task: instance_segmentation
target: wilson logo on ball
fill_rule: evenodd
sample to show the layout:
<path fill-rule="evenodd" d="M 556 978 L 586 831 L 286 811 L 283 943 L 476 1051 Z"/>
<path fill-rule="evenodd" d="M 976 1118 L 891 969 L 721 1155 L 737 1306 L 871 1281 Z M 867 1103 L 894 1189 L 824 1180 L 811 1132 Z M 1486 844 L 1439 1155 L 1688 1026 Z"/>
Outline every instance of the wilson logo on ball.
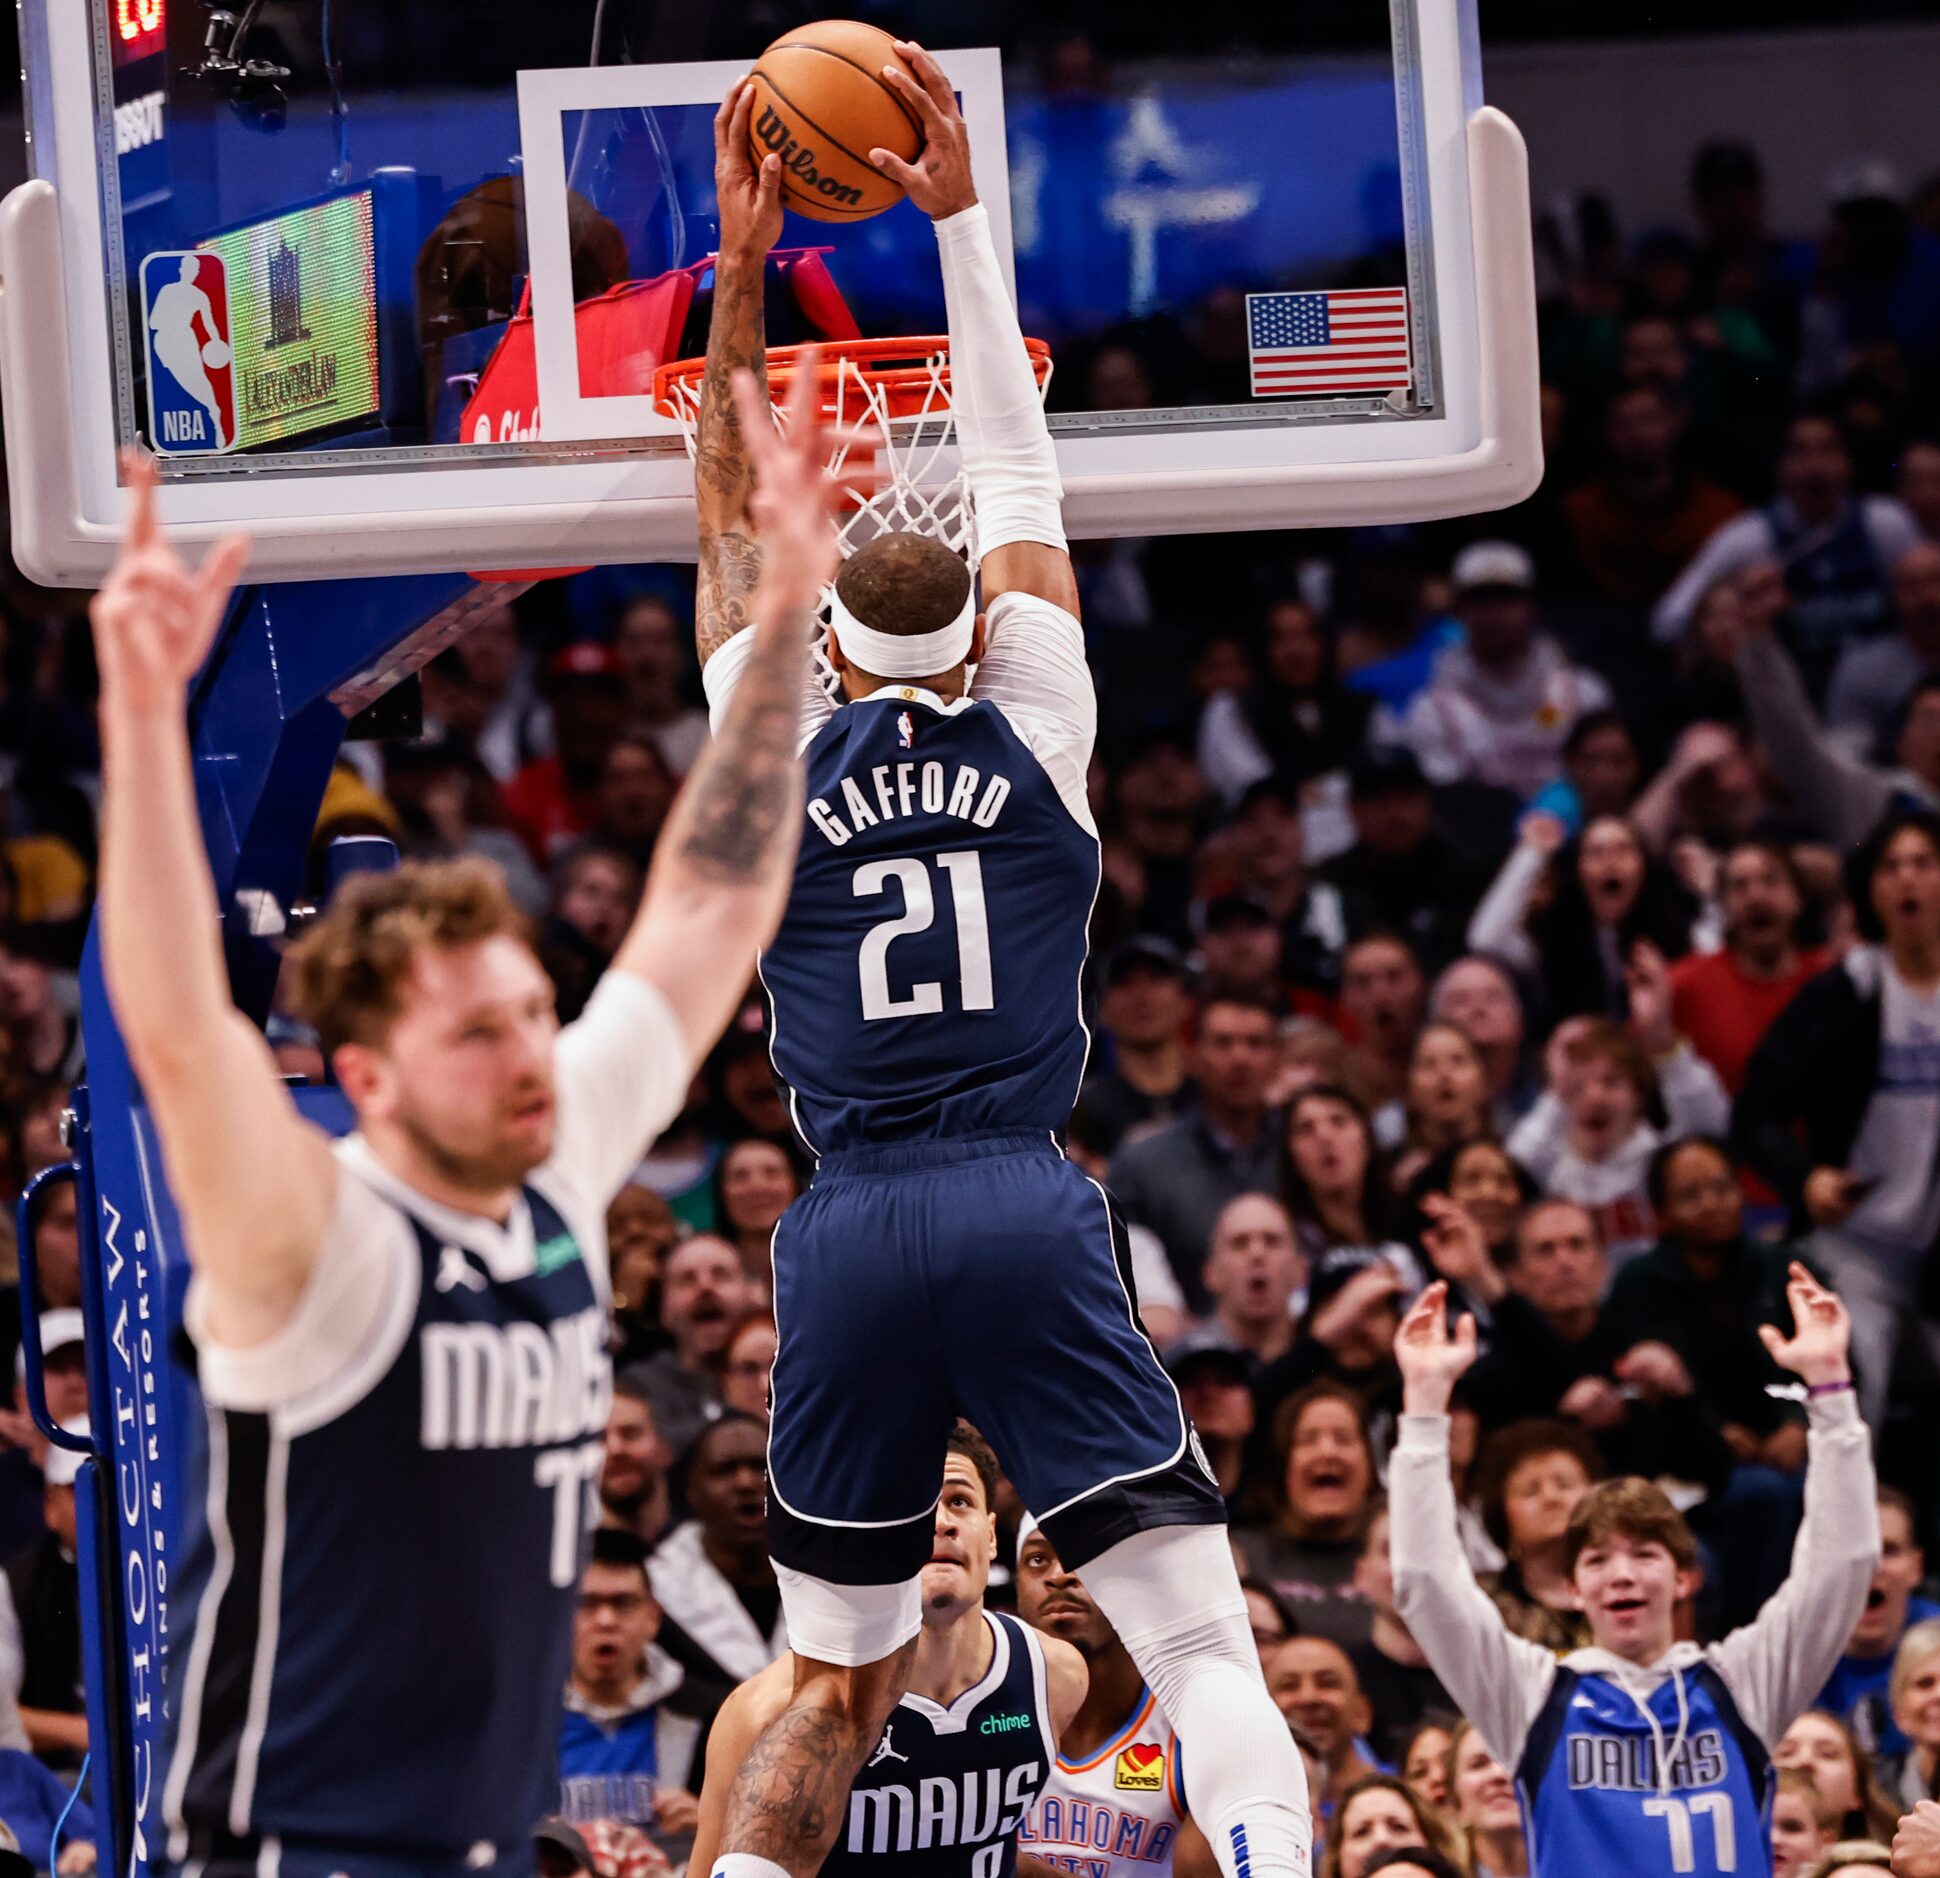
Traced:
<path fill-rule="evenodd" d="M 767 149 L 779 155 L 788 181 L 796 188 L 813 191 L 831 202 L 851 206 L 859 204 L 862 196 L 861 188 L 843 184 L 837 176 L 823 174 L 818 167 L 816 152 L 790 134 L 787 124 L 771 106 L 764 106 L 756 122 L 755 135 Z"/>

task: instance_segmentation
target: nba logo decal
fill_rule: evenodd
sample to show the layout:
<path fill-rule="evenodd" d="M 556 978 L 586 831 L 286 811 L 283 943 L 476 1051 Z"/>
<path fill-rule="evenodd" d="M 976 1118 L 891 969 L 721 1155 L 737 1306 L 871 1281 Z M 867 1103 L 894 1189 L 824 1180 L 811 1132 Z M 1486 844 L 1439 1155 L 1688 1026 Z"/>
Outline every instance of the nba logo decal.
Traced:
<path fill-rule="evenodd" d="M 149 428 L 151 445 L 159 454 L 208 454 L 231 450 L 237 442 L 237 415 L 227 269 L 223 257 L 209 252 L 161 251 L 146 255 L 139 274 L 148 364 Z"/>
<path fill-rule="evenodd" d="M 914 738 L 914 724 L 910 715 L 906 710 L 897 718 L 897 730 L 900 744 L 903 749 L 913 748 Z"/>

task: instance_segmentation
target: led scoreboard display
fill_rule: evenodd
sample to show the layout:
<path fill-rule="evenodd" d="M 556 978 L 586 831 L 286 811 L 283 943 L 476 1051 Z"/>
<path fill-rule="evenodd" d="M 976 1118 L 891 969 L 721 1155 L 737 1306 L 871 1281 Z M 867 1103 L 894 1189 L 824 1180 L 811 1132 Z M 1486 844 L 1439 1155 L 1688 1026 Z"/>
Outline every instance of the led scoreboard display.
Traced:
<path fill-rule="evenodd" d="M 109 0 L 109 27 L 115 63 L 119 65 L 132 63 L 164 50 L 166 41 L 165 0 Z"/>
<path fill-rule="evenodd" d="M 198 245 L 221 256 L 226 266 L 236 419 L 235 448 L 248 449 L 372 418 L 379 410 L 380 380 L 372 193 L 363 189 L 220 234 Z"/>

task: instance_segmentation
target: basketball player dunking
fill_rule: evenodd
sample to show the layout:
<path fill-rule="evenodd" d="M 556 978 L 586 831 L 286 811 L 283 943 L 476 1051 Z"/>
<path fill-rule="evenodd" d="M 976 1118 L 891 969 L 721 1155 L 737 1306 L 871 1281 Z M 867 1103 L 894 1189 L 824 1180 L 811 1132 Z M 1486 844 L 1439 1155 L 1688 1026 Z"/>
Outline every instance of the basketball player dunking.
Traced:
<path fill-rule="evenodd" d="M 1051 1772 L 1060 1739 L 1086 1697 L 1086 1666 L 1077 1648 L 983 1607 L 996 1542 L 993 1503 L 999 1471 L 987 1445 L 963 1423 L 951 1435 L 933 1527 L 932 1555 L 921 1576 L 922 1625 L 909 1684 L 849 1792 L 820 1878 L 1010 1878 L 1017 1869 L 1019 1829 Z M 733 1692 L 710 1732 L 700 1821 L 688 1869 L 704 1874 L 718 1848 L 728 1793 L 760 1734 L 789 1707 L 794 1685 L 794 1660 L 787 1654 Z"/>
<path fill-rule="evenodd" d="M 187 1465 L 166 1763 L 155 1778 L 167 1845 L 144 1848 L 154 1869 L 218 1878 L 391 1878 L 533 1869 L 532 1828 L 556 1795 L 552 1733 L 610 1399 L 604 1209 L 682 1101 L 693 1069 L 724 1025 L 783 906 L 803 798 L 793 733 L 811 605 L 836 556 L 826 490 L 807 431 L 792 447 L 763 432 L 757 513 L 767 552 L 744 685 L 670 816 L 638 918 L 581 1019 L 560 1032 L 550 985 L 497 870 L 478 860 L 412 866 L 345 885 L 288 961 L 359 1128 L 336 1145 L 297 1114 L 260 1032 L 230 1003 L 186 732 L 186 689 L 216 636 L 245 547 L 228 541 L 192 574 L 157 532 L 153 465 L 130 461 L 131 518 L 121 557 L 93 604 L 106 756 L 101 943 L 113 1005 L 156 1123 L 193 1270 L 186 1308 L 206 1417 Z"/>
<path fill-rule="evenodd" d="M 946 77 L 921 48 L 897 42 L 921 82 L 891 80 L 928 138 L 913 166 L 870 154 L 936 222 L 951 332 L 956 437 L 977 509 L 983 613 L 962 560 L 931 538 L 889 533 L 856 552 L 839 574 L 830 649 L 843 701 L 804 689 L 807 823 L 786 917 L 761 966 L 773 1007 L 773 1055 L 818 1166 L 813 1185 L 777 1228 L 769 1528 L 795 1659 L 791 1699 L 757 1739 L 728 1798 L 714 1878 L 809 1878 L 838 1834 L 845 1795 L 906 1685 L 944 1445 L 957 1413 L 977 1426 L 1122 1638 L 1188 1750 L 1198 1816 L 1227 1878 L 1278 1878 L 1310 1869 L 1310 1826 L 1302 1764 L 1263 1684 L 1215 1488 L 1122 1282 L 1123 1242 L 1106 1195 L 1058 1152 L 1087 1054 L 1079 991 L 1100 852 L 1084 789 L 1096 722 L 1052 443 L 971 170 L 966 131 Z M 746 519 L 749 437 L 726 397 L 731 373 L 761 365 L 763 261 L 780 231 L 778 162 L 748 155 L 745 84 L 716 120 L 721 238 L 697 458 L 702 560 L 696 625 L 710 704 L 717 716 L 738 696 L 764 543 Z"/>

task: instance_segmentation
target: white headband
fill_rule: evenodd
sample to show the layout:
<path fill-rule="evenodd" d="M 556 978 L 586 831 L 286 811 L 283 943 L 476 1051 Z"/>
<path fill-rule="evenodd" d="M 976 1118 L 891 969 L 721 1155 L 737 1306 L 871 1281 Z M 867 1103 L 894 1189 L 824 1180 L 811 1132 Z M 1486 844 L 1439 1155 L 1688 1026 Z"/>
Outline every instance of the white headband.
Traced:
<path fill-rule="evenodd" d="M 958 616 L 943 626 L 921 635 L 886 634 L 859 621 L 836 595 L 831 595 L 830 628 L 846 659 L 865 672 L 884 679 L 918 679 L 946 674 L 969 659 L 977 614 L 974 584 Z"/>

